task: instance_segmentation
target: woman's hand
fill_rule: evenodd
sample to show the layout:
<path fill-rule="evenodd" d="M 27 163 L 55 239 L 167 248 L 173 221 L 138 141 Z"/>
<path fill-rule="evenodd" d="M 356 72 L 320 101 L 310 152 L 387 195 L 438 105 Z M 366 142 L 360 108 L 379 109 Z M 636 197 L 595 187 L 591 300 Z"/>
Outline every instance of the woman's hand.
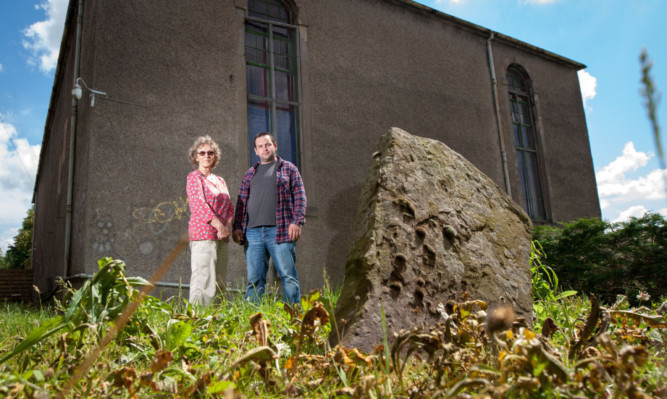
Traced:
<path fill-rule="evenodd" d="M 213 218 L 210 223 L 217 231 L 217 235 L 218 239 L 224 239 L 230 237 L 230 230 L 225 226 L 223 224 L 218 218 Z"/>

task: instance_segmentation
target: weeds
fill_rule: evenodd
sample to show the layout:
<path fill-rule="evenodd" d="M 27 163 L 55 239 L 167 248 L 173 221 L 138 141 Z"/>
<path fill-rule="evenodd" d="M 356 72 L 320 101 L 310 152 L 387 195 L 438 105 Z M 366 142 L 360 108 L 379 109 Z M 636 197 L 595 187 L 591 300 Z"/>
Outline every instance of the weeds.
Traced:
<path fill-rule="evenodd" d="M 330 397 L 358 397 L 465 398 L 475 396 L 491 398 L 510 397 L 628 397 L 665 396 L 665 342 L 667 338 L 665 317 L 649 307 L 631 308 L 623 298 L 607 309 L 593 297 L 587 298 L 558 292 L 557 277 L 539 262 L 543 255 L 535 250 L 532 265 L 534 274 L 540 270 L 546 274 L 534 277 L 533 282 L 543 289 L 536 301 L 536 320 L 533 330 L 515 316 L 511 308 L 500 308 L 488 313 L 484 301 L 471 300 L 440 307 L 442 320 L 429 328 L 390 333 L 384 329 L 384 343 L 369 354 L 341 346 L 330 348 L 328 343 L 338 291 L 310 292 L 296 310 L 280 302 L 278 296 L 267 295 L 260 303 L 246 302 L 241 295 L 229 295 L 209 308 L 194 306 L 179 298 L 166 301 L 147 296 L 117 336 L 106 345 L 105 352 L 69 390 L 68 397 Z M 0 355 L 7 359 L 0 366 L 0 393 L 7 397 L 55 396 L 64 391 L 71 374 L 101 341 L 99 330 L 116 322 L 103 314 L 118 306 L 95 306 L 97 316 L 93 316 L 92 305 L 84 300 L 93 289 L 75 291 L 60 315 L 57 310 L 35 311 L 12 305 L 1 307 L 3 328 Z M 34 331 L 50 331 L 48 323 L 61 322 L 74 303 L 79 303 L 69 319 L 73 324 L 35 341 L 29 347 L 24 344 Z M 115 298 L 134 297 L 131 290 Z M 114 278 L 123 281 L 122 272 Z"/>

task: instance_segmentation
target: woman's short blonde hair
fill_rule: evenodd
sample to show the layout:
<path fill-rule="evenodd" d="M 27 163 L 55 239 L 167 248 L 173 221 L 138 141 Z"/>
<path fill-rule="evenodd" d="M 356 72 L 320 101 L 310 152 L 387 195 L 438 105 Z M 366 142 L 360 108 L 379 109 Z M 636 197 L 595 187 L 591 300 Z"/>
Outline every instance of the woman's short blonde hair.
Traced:
<path fill-rule="evenodd" d="M 215 142 L 210 136 L 206 135 L 207 136 L 201 136 L 196 139 L 193 144 L 189 151 L 189 162 L 198 168 L 197 153 L 199 148 L 205 145 L 209 145 L 215 154 L 215 158 L 213 163 L 211 169 L 215 168 L 217 165 L 221 155 L 220 150 L 218 146 Z"/>

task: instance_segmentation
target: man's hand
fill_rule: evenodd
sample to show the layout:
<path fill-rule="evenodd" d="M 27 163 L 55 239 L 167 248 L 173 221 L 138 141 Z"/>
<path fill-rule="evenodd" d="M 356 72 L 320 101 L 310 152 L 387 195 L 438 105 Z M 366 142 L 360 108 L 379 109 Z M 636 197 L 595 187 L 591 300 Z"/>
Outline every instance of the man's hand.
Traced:
<path fill-rule="evenodd" d="M 243 237 L 243 233 L 242 229 L 237 229 L 232 232 L 232 238 L 235 243 L 240 244 L 241 244 Z"/>
<path fill-rule="evenodd" d="M 294 224 L 290 224 L 288 227 L 288 234 L 290 241 L 297 241 L 301 236 L 301 227 L 298 225 Z"/>

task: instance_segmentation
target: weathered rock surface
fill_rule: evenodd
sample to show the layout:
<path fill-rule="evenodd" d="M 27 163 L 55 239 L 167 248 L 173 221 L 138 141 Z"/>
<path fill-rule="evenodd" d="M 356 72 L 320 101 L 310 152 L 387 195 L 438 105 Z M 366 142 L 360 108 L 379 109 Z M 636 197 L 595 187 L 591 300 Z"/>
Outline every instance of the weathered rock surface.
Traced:
<path fill-rule="evenodd" d="M 457 299 L 466 291 L 469 299 L 482 299 L 492 307 L 503 302 L 511 304 L 517 313 L 530 320 L 532 301 L 529 261 L 532 224 L 522 208 L 511 200 L 499 186 L 460 155 L 438 141 L 414 136 L 398 128 L 393 128 L 380 141 L 372 159 L 361 195 L 355 223 L 354 242 L 347 259 L 344 286 L 336 311 L 342 344 L 348 347 L 358 347 L 368 351 L 382 342 L 381 305 L 385 308 L 389 340 L 393 332 L 421 325 L 427 326 L 442 320 L 437 310 L 438 304 Z M 332 344 L 339 342 L 335 329 L 331 335 Z"/>

